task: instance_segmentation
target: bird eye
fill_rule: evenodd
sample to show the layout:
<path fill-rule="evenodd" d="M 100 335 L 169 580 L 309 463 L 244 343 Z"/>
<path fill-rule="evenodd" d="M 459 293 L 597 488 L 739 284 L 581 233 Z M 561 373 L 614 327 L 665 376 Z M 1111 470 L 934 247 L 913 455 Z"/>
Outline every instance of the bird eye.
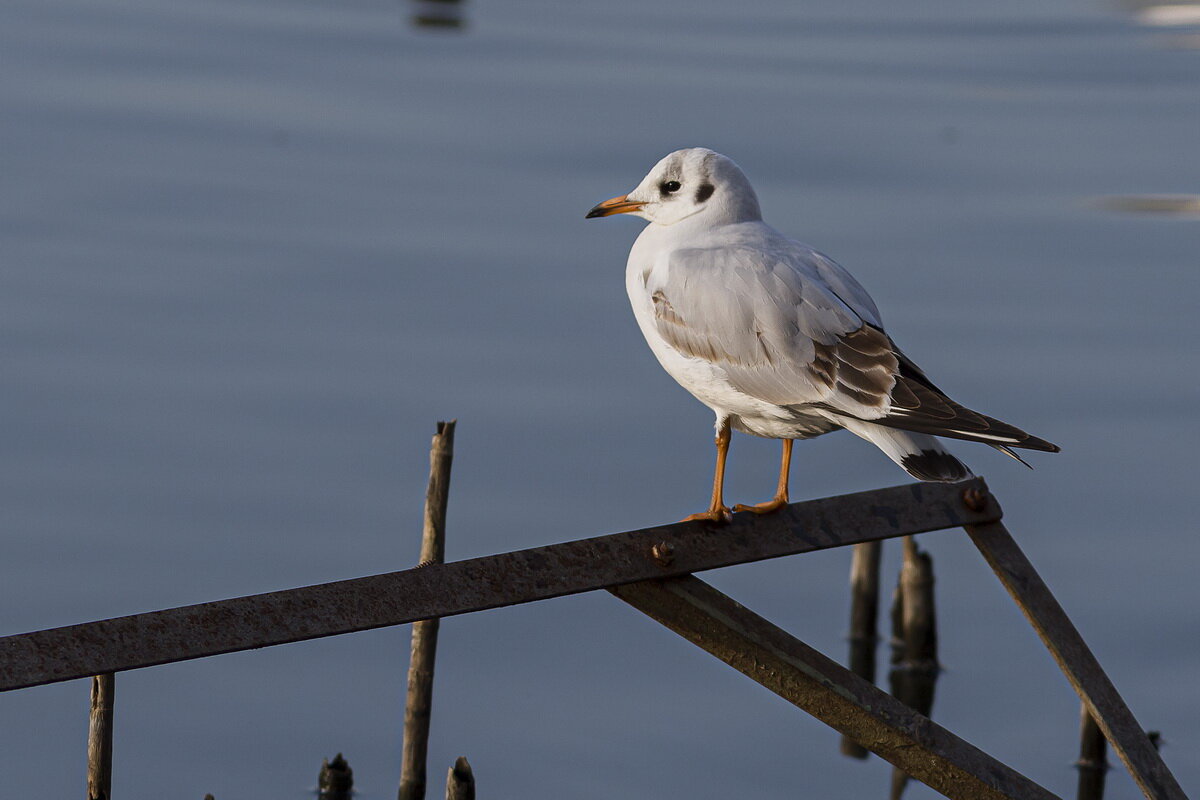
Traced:
<path fill-rule="evenodd" d="M 661 193 L 665 195 L 677 192 L 681 187 L 680 182 L 672 180 L 662 183 L 660 186 Z"/>

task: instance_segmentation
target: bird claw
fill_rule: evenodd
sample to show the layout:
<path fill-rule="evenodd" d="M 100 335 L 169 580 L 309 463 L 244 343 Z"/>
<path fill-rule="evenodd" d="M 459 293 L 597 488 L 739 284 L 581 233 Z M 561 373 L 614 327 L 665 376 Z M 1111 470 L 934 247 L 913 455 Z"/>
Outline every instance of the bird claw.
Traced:
<path fill-rule="evenodd" d="M 707 511 L 690 515 L 681 520 L 682 522 L 703 521 L 719 524 L 726 524 L 732 521 L 732 511 L 727 507 L 722 505 L 715 508 L 711 508 Z"/>

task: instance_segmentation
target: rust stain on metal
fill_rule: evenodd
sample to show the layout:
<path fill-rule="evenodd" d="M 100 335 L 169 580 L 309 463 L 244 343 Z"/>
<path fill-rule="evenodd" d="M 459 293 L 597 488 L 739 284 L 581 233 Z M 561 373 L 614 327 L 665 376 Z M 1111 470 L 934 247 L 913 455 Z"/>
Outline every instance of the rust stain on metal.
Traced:
<path fill-rule="evenodd" d="M 989 499 L 989 494 L 986 489 L 981 489 L 974 487 L 963 489 L 962 496 L 962 500 L 967 509 L 974 512 L 983 512 L 987 507 Z"/>

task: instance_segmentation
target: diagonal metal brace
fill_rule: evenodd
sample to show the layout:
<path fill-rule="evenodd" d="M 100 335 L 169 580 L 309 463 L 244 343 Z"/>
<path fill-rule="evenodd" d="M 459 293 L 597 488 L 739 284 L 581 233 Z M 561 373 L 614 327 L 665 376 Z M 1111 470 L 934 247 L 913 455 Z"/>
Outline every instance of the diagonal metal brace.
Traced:
<path fill-rule="evenodd" d="M 999 521 L 965 528 L 971 538 L 1038 634 L 1147 798 L 1151 800 L 1187 800 L 1186 796 L 1147 735 L 1141 727 L 1060 605 L 1005 527 Z"/>
<path fill-rule="evenodd" d="M 1057 796 L 887 694 L 697 578 L 685 577 L 637 583 L 609 589 L 613 594 L 841 733 L 953 800 L 1052 800 Z"/>

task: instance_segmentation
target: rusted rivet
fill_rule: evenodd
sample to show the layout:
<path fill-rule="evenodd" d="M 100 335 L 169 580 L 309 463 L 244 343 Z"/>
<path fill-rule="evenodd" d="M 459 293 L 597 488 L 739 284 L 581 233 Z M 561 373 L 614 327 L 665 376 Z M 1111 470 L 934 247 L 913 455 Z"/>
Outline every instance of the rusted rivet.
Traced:
<path fill-rule="evenodd" d="M 651 547 L 651 554 L 656 563 L 660 566 L 665 567 L 670 565 L 674 560 L 674 547 L 670 543 L 664 542 L 658 542 Z"/>
<path fill-rule="evenodd" d="M 970 488 L 963 491 L 963 501 L 965 505 L 969 510 L 977 513 L 982 512 L 986 509 L 988 503 L 989 497 L 988 493 L 976 488 Z"/>

